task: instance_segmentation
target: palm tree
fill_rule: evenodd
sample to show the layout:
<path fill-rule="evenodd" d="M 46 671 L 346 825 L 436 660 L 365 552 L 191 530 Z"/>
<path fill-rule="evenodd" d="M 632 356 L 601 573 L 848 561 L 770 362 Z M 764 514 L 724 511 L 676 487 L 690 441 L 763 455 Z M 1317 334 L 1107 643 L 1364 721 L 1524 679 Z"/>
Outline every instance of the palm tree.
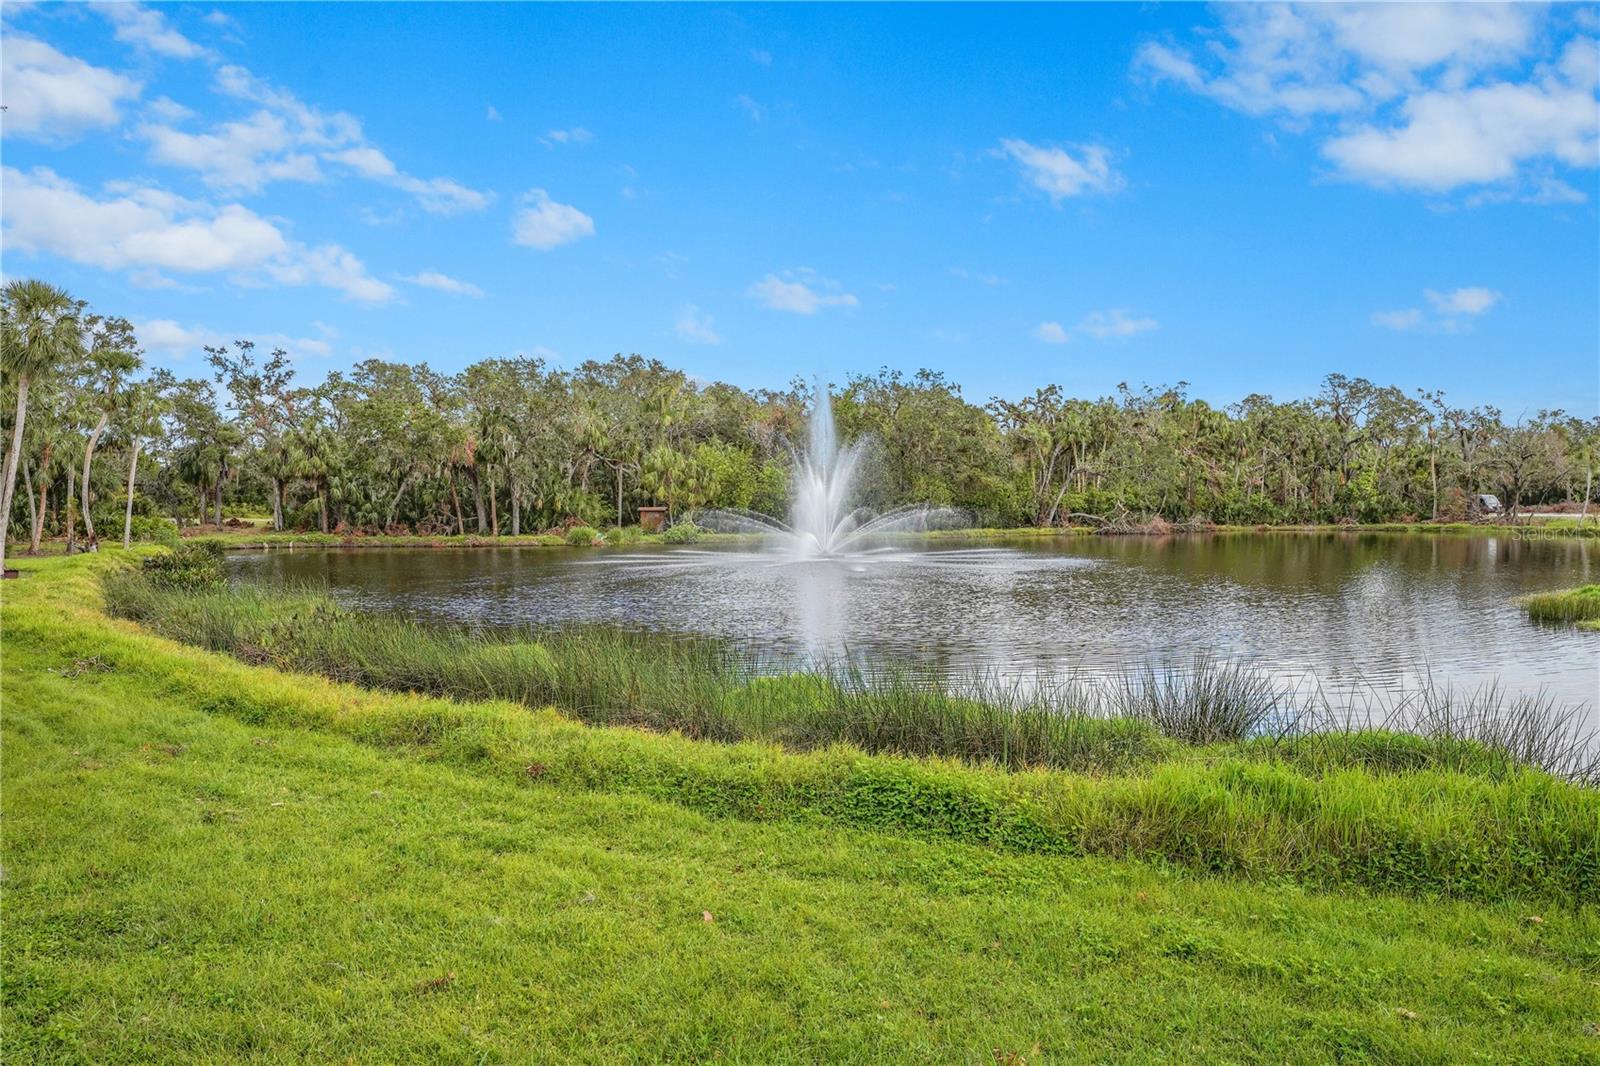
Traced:
<path fill-rule="evenodd" d="M 63 290 L 36 279 L 21 279 L 8 283 L 0 293 L 0 316 L 4 316 L 0 336 L 5 375 L 15 377 L 17 400 L 11 445 L 5 463 L 3 492 L 0 496 L 0 567 L 3 563 L 23 434 L 30 380 L 42 372 L 61 365 L 82 353 L 82 340 L 78 318 L 79 305 Z"/>
<path fill-rule="evenodd" d="M 152 380 L 139 383 L 131 388 L 124 406 L 129 453 L 129 466 L 125 507 L 123 544 L 124 548 L 131 547 L 132 519 L 139 457 L 146 440 L 160 431 L 165 402 L 164 389 L 171 377 L 166 371 L 158 371 Z"/>
<path fill-rule="evenodd" d="M 114 412 L 127 401 L 122 384 L 125 376 L 137 370 L 141 364 L 131 324 L 120 318 L 101 320 L 90 318 L 95 335 L 86 366 L 85 392 L 88 403 L 97 420 L 85 447 L 81 487 L 87 551 L 98 551 L 98 542 L 91 511 L 91 472 L 96 450 Z"/>

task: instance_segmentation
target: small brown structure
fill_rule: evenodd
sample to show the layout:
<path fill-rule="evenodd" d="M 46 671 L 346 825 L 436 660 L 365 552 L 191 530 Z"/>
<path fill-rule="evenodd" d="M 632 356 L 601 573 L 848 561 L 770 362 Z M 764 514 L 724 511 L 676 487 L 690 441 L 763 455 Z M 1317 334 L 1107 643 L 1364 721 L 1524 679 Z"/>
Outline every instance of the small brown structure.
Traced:
<path fill-rule="evenodd" d="M 641 506 L 638 511 L 641 530 L 645 532 L 658 532 L 664 528 L 667 515 L 667 508 L 659 506 Z"/>

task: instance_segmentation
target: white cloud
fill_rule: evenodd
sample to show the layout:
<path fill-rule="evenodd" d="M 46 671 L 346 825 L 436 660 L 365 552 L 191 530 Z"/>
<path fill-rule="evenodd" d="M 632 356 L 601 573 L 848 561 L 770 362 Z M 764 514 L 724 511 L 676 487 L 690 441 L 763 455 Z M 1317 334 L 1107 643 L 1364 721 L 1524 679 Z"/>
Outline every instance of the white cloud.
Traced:
<path fill-rule="evenodd" d="M 761 122 L 765 115 L 765 108 L 751 97 L 745 94 L 740 94 L 735 97 L 735 102 L 746 114 L 752 121 Z"/>
<path fill-rule="evenodd" d="M 1503 300 L 1501 292 L 1480 286 L 1469 286 L 1446 291 L 1427 289 L 1423 294 L 1432 311 L 1431 315 L 1418 307 L 1376 312 L 1371 315 L 1371 321 L 1376 326 L 1400 332 L 1419 331 L 1431 333 L 1464 333 L 1472 330 L 1471 319 L 1484 315 Z"/>
<path fill-rule="evenodd" d="M 1159 328 L 1159 323 L 1152 317 L 1132 317 L 1125 308 L 1092 312 L 1078 323 L 1074 330 L 1100 340 L 1123 339 Z"/>
<path fill-rule="evenodd" d="M 349 299 L 373 304 L 389 302 L 396 294 L 391 286 L 369 276 L 358 257 L 336 244 L 325 244 L 312 248 L 296 247 L 294 255 L 267 264 L 267 272 L 280 283 L 296 285 L 314 283 L 342 292 Z"/>
<path fill-rule="evenodd" d="M 1395 331 L 1408 331 L 1418 329 L 1423 323 L 1423 312 L 1416 308 L 1374 312 L 1370 319 L 1375 325 Z"/>
<path fill-rule="evenodd" d="M 381 151 L 369 145 L 362 145 L 324 154 L 324 158 L 344 164 L 362 176 L 374 180 L 390 180 L 397 176 L 398 171 L 394 163 Z"/>
<path fill-rule="evenodd" d="M 396 188 L 413 195 L 424 210 L 435 214 L 450 215 L 485 208 L 492 199 L 491 195 L 467 187 L 449 178 L 421 179 L 402 173 L 384 153 L 371 145 L 363 145 L 325 154 L 324 158 L 348 166 L 364 177 Z"/>
<path fill-rule="evenodd" d="M 575 207 L 552 200 L 544 188 L 535 188 L 525 194 L 513 219 L 513 238 L 516 244 L 547 250 L 594 235 L 595 227 L 591 217 Z"/>
<path fill-rule="evenodd" d="M 1463 287 L 1447 292 L 1440 292 L 1433 290 L 1426 290 L 1425 295 L 1430 304 L 1441 314 L 1457 314 L 1480 315 L 1494 307 L 1502 298 L 1502 293 L 1483 287 Z"/>
<path fill-rule="evenodd" d="M 485 116 L 487 121 L 496 122 L 502 121 L 502 117 L 497 108 L 492 105 L 488 105 Z"/>
<path fill-rule="evenodd" d="M 1097 145 L 1071 145 L 1077 154 L 1067 148 L 1037 146 L 1021 139 L 1002 139 L 999 151 L 1019 163 L 1025 180 L 1049 196 L 1053 203 L 1059 204 L 1062 199 L 1090 193 L 1113 193 L 1122 186 L 1122 177 L 1112 168 L 1109 150 Z"/>
<path fill-rule="evenodd" d="M 137 97 L 142 87 L 138 81 L 66 55 L 37 39 L 8 32 L 0 52 L 0 94 L 5 100 L 3 127 L 5 134 L 52 140 L 66 140 L 87 129 L 113 126 L 119 121 L 121 102 Z"/>
<path fill-rule="evenodd" d="M 457 295 L 462 295 L 478 298 L 484 296 L 483 290 L 477 286 L 451 277 L 436 271 L 423 271 L 403 279 L 415 285 Z"/>
<path fill-rule="evenodd" d="M 214 331 L 185 327 L 170 318 L 134 322 L 135 333 L 141 345 L 151 352 L 162 352 L 176 358 L 182 358 L 204 346 L 215 346 L 226 342 L 222 336 Z"/>
<path fill-rule="evenodd" d="M 1536 5 L 1392 3 L 1388 4 L 1226 5 L 1218 8 L 1223 34 L 1207 32 L 1199 49 L 1148 41 L 1137 53 L 1134 72 L 1152 83 L 1173 82 L 1247 114 L 1274 117 L 1291 130 L 1317 129 L 1323 155 L 1339 177 L 1380 187 L 1444 193 L 1467 186 L 1498 185 L 1522 190 L 1469 203 L 1515 198 L 1531 202 L 1574 202 L 1584 194 L 1547 174 L 1551 164 L 1588 168 L 1600 163 L 1600 133 L 1596 120 L 1597 44 L 1591 37 L 1573 36 L 1559 53 L 1550 53 L 1549 10 Z"/>
<path fill-rule="evenodd" d="M 164 95 L 150 102 L 145 109 L 147 116 L 163 123 L 174 124 L 184 121 L 195 116 L 193 110 Z"/>
<path fill-rule="evenodd" d="M 547 132 L 544 137 L 540 138 L 540 142 L 550 146 L 557 144 L 578 144 L 593 141 L 595 135 L 590 131 L 582 127 L 575 127 L 570 129 L 553 129 Z"/>
<path fill-rule="evenodd" d="M 185 199 L 159 189 L 119 184 L 108 187 L 109 198 L 97 199 L 43 167 L 29 172 L 0 167 L 0 217 L 8 250 L 50 254 L 103 269 L 187 273 L 228 272 L 240 280 L 257 281 L 264 276 L 289 284 L 318 283 L 359 301 L 377 303 L 393 298 L 393 288 L 370 277 L 357 257 L 332 244 L 311 248 L 289 240 L 277 226 L 239 204 L 209 205 Z"/>
<path fill-rule="evenodd" d="M 196 171 L 208 185 L 231 191 L 255 192 L 268 182 L 286 180 L 313 182 L 321 180 L 322 174 L 315 156 L 293 150 L 297 141 L 281 117 L 262 110 L 244 120 L 219 124 L 210 133 L 190 134 L 160 123 L 142 123 L 135 132 L 150 144 L 150 157 L 153 161 Z"/>
<path fill-rule="evenodd" d="M 679 337 L 691 343 L 715 345 L 721 343 L 722 337 L 716 332 L 712 316 L 703 312 L 695 305 L 686 305 L 681 310 L 675 324 L 675 331 Z"/>
<path fill-rule="evenodd" d="M 1554 79 L 1524 84 L 1500 83 L 1475 89 L 1428 92 L 1409 97 L 1400 108 L 1400 124 L 1376 123 L 1361 125 L 1324 143 L 1322 153 L 1346 177 L 1374 185 L 1407 187 L 1434 192 L 1448 192 L 1461 186 L 1501 183 L 1515 179 L 1527 163 L 1550 158 L 1573 167 L 1594 167 L 1600 148 L 1600 130 L 1592 87 L 1582 88 Z"/>
<path fill-rule="evenodd" d="M 759 49 L 752 49 L 749 54 L 751 59 L 755 62 L 763 66 L 770 66 L 773 61 L 773 56 L 770 51 Z"/>
<path fill-rule="evenodd" d="M 176 128 L 183 118 L 155 113 L 135 130 L 138 136 L 149 143 L 152 161 L 196 171 L 208 185 L 230 192 L 256 192 L 271 182 L 288 180 L 312 182 L 324 179 L 321 163 L 333 163 L 365 178 L 410 194 L 426 212 L 448 215 L 485 208 L 494 197 L 445 177 L 422 179 L 404 172 L 382 151 L 365 139 L 359 120 L 343 112 L 326 113 L 303 102 L 292 93 L 268 85 L 240 66 L 224 66 L 216 72 L 216 89 L 220 94 L 259 105 L 257 110 L 241 119 L 218 123 L 205 132 L 193 133 Z"/>
<path fill-rule="evenodd" d="M 185 359 L 207 346 L 215 347 L 227 345 L 233 338 L 217 330 L 202 326 L 185 326 L 171 319 L 154 319 L 134 322 L 135 333 L 144 348 L 153 353 L 160 353 L 176 360 Z M 322 322 L 313 322 L 319 337 L 295 337 L 280 333 L 252 334 L 249 339 L 254 340 L 259 350 L 283 349 L 292 356 L 308 356 L 324 358 L 332 354 L 337 331 Z"/>
<path fill-rule="evenodd" d="M 1004 285 L 1009 283 L 1007 278 L 993 273 L 977 271 L 970 271 L 965 268 L 957 267 L 952 267 L 949 272 L 954 277 L 964 280 L 972 280 L 991 287 Z"/>
<path fill-rule="evenodd" d="M 747 294 L 769 309 L 809 315 L 828 307 L 859 307 L 859 300 L 854 294 L 843 291 L 839 283 L 819 276 L 809 267 L 770 275 L 749 287 Z"/>
<path fill-rule="evenodd" d="M 1032 332 L 1034 337 L 1044 342 L 1052 344 L 1066 344 L 1069 339 L 1068 333 L 1060 323 L 1055 321 L 1046 321 L 1039 324 Z"/>
<path fill-rule="evenodd" d="M 115 37 L 119 40 L 171 58 L 194 59 L 206 54 L 206 50 L 169 26 L 163 13 L 136 3 L 111 2 L 94 4 L 95 9 L 115 26 Z"/>

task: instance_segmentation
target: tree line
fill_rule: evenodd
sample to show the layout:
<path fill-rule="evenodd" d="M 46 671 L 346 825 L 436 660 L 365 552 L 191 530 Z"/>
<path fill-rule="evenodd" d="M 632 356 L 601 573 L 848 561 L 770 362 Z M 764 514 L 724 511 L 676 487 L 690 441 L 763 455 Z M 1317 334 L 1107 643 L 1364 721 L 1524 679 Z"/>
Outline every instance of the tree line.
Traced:
<path fill-rule="evenodd" d="M 93 549 L 106 526 L 119 524 L 124 542 L 154 524 L 221 524 L 230 508 L 271 514 L 273 529 L 510 535 L 569 523 L 628 524 L 641 504 L 664 505 L 677 517 L 707 506 L 786 514 L 791 442 L 802 441 L 813 386 L 798 380 L 785 390 L 747 390 L 723 383 L 705 384 L 652 358 L 622 354 L 564 370 L 525 356 L 484 359 L 453 375 L 427 366 L 371 359 L 313 382 L 300 381 L 284 350 L 262 351 L 248 339 L 206 349 L 206 374 L 188 379 L 146 365 L 134 327 L 124 318 L 101 315 L 55 286 L 27 278 L 3 289 L 4 492 L 0 523 L 26 529 L 31 548 L 50 535 Z M 1593 497 L 1600 420 L 1549 410 L 1511 419 L 1492 406 L 1455 407 L 1440 390 L 1409 392 L 1341 374 L 1328 374 L 1316 396 L 1283 402 L 1255 394 L 1223 408 L 1189 396 L 1186 385 L 1118 389 L 1115 395 L 1080 399 L 1051 384 L 1023 398 L 974 403 L 940 372 L 883 370 L 831 387 L 841 437 L 874 441 L 861 503 L 879 509 L 923 501 L 966 508 L 979 525 L 1055 525 L 1075 516 L 1192 519 L 1244 524 L 1464 518 L 1477 493 L 1498 493 L 1510 509 Z"/>

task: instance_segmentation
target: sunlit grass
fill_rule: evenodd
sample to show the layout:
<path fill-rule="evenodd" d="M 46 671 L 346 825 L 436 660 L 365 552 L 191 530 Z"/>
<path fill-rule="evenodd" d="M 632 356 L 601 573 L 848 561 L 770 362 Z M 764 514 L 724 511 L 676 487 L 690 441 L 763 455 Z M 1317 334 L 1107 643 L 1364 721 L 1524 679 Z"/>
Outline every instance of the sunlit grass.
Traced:
<path fill-rule="evenodd" d="M 1195 866 L 1035 854 L 898 823 L 897 804 L 936 826 L 964 795 L 990 795 L 994 807 L 1024 802 L 986 789 L 997 776 L 840 753 L 803 757 L 574 724 L 506 704 L 455 705 L 245 665 L 98 617 L 89 569 L 108 560 L 23 560 L 25 579 L 3 586 L 4 806 L 0 1021 L 8 1062 L 1108 1062 L 1582 1062 L 1590 1058 L 1600 912 L 1527 899 L 1485 903 L 1197 875 Z M 1152 818 L 1218 819 L 1237 803 L 1261 817 L 1290 780 L 1221 772 L 1153 793 L 1135 809 Z M 1425 775 L 1395 808 L 1463 802 L 1458 779 Z M 1133 822 L 1124 845 L 1136 855 L 1148 830 Z M 1354 788 L 1338 801 L 1359 812 L 1367 797 Z M 1391 836 L 1351 823 L 1375 847 Z M 1469 840 L 1460 826 L 1434 843 Z"/>
<path fill-rule="evenodd" d="M 1600 627 L 1600 584 L 1591 584 L 1572 589 L 1534 594 L 1521 598 L 1520 603 L 1531 620 L 1560 624 L 1576 624 L 1589 629 Z"/>
<path fill-rule="evenodd" d="M 736 711 L 708 647 L 688 642 L 675 660 L 618 652 L 612 636 L 571 635 L 572 644 L 500 641 L 442 630 L 446 651 L 416 655 L 421 630 L 390 620 L 362 620 L 358 637 L 316 618 L 316 596 L 301 601 L 312 623 L 258 631 L 252 662 L 293 666 L 303 631 L 321 633 L 317 654 L 340 660 L 345 677 L 366 682 L 393 669 L 394 696 L 229 661 L 83 615 L 75 622 L 56 621 L 60 600 L 8 615 L 7 640 L 46 641 L 63 658 L 88 655 L 191 706 L 258 726 L 312 728 L 488 773 L 665 799 L 724 817 L 834 824 L 991 845 L 1007 851 L 1153 858 L 1205 873 L 1493 899 L 1525 894 L 1587 904 L 1600 898 L 1600 793 L 1516 764 L 1479 743 L 1360 732 L 1323 738 L 1289 735 L 1198 747 L 1176 744 L 1142 722 L 1082 724 L 1087 766 L 996 772 L 993 760 L 910 759 L 871 751 L 900 751 L 904 739 L 874 750 L 873 737 L 892 737 L 905 703 L 878 695 L 846 719 L 863 729 L 859 743 L 829 722 L 814 742 L 780 736 L 750 710 Z M 256 605 L 186 615 L 186 636 L 231 648 L 243 618 L 272 618 L 263 590 Z M 826 717 L 839 712 L 803 690 L 829 679 L 742 679 L 745 698 L 771 687 L 768 705 Z M 573 724 L 529 707 L 548 691 L 567 692 L 566 714 L 622 729 Z M 453 685 L 530 686 L 495 692 L 495 702 L 472 702 Z M 660 701 L 642 697 L 664 685 L 685 701 L 664 719 Z M 962 736 L 912 719 L 913 736 Z M 1119 767 L 1107 765 L 1108 735 L 1128 753 Z M 779 729 L 805 730 L 809 719 L 784 711 Z M 95 600 L 75 570 L 73 600 Z"/>

